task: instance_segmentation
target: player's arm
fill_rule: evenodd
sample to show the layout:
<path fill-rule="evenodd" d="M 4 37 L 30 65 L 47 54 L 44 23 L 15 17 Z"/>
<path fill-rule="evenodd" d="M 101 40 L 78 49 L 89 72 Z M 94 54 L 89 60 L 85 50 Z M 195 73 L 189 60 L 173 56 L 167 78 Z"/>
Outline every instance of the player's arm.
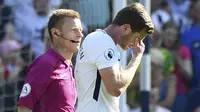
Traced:
<path fill-rule="evenodd" d="M 28 108 L 24 106 L 18 106 L 17 109 L 18 107 L 18 112 L 31 112 L 33 111 Z"/>
<path fill-rule="evenodd" d="M 140 44 L 139 42 L 135 42 L 138 43 L 134 45 L 137 45 L 132 48 L 134 49 L 132 53 L 133 54 L 132 58 L 129 63 L 126 67 L 126 68 L 122 70 L 119 66 L 114 66 L 106 68 L 100 69 L 100 71 L 101 77 L 108 92 L 110 94 L 114 96 L 118 96 L 122 94 L 124 92 L 131 82 L 138 67 L 142 57 L 143 53 L 145 47 L 143 42 L 141 40 Z"/>

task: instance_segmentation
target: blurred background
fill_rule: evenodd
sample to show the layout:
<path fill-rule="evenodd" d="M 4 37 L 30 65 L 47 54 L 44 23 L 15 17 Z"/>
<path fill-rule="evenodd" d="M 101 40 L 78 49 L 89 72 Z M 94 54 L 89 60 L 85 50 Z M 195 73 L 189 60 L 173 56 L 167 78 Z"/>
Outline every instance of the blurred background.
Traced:
<path fill-rule="evenodd" d="M 151 71 L 151 88 L 149 96 L 149 102 L 150 112 L 200 112 L 200 91 L 199 93 L 200 83 L 200 0 L 151 0 L 151 17 L 155 27 L 155 31 L 150 40 Z M 37 57 L 44 53 L 47 49 L 51 47 L 48 34 L 47 27 L 48 18 L 54 9 L 62 8 L 73 9 L 79 12 L 82 20 L 83 32 L 85 36 L 89 33 L 98 29 L 102 29 L 111 23 L 113 16 L 113 0 L 0 0 L 0 112 L 17 112 L 16 105 L 25 79 L 27 66 Z M 140 66 L 131 84 L 127 89 L 126 96 L 127 112 L 141 112 L 140 76 Z M 131 57 L 131 49 L 127 53 L 126 58 L 128 62 Z M 137 0 L 126 0 L 127 4 L 139 1 Z M 185 107 L 190 104 L 190 110 L 187 111 Z M 73 61 L 75 64 L 75 55 Z"/>

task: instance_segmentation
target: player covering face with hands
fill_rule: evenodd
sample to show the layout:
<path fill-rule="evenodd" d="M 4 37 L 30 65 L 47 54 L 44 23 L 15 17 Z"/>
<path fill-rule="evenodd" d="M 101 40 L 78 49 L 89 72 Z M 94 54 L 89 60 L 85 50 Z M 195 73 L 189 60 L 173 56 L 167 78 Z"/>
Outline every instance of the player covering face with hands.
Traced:
<path fill-rule="evenodd" d="M 76 62 L 75 71 L 75 76 L 77 87 L 78 99 L 78 103 L 77 112 L 119 112 L 119 96 L 124 92 L 131 82 L 137 69 L 143 54 L 145 47 L 143 40 L 148 34 L 152 34 L 154 30 L 154 25 L 153 25 L 149 15 L 145 9 L 144 6 L 139 3 L 134 3 L 124 8 L 119 11 L 111 24 L 103 30 L 99 29 L 87 35 L 82 44 L 78 53 Z M 120 54 L 118 51 L 117 45 L 121 47 L 123 50 L 127 50 L 129 48 L 133 48 L 132 54 L 132 58 L 128 65 L 123 69 L 121 69 L 120 64 Z"/>
<path fill-rule="evenodd" d="M 75 105 L 77 97 L 76 87 L 75 84 L 75 80 L 73 76 L 73 72 L 72 68 L 73 66 L 71 62 L 72 55 L 79 49 L 81 40 L 83 36 L 81 23 L 80 16 L 78 12 L 71 10 L 63 9 L 59 9 L 54 11 L 49 20 L 48 25 L 48 29 L 50 38 L 53 48 L 50 49 L 45 53 L 36 59 L 28 68 L 25 83 L 22 90 L 18 104 L 18 112 L 75 112 Z"/>

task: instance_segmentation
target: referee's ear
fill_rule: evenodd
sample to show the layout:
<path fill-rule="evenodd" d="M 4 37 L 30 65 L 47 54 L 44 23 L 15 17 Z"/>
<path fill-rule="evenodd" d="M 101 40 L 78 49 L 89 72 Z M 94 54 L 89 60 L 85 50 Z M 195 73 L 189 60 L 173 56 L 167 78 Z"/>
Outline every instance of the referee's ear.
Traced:
<path fill-rule="evenodd" d="M 52 45 L 53 45 L 55 40 L 59 38 L 61 32 L 57 29 L 55 28 L 53 28 L 50 30 L 51 32 L 50 40 Z"/>
<path fill-rule="evenodd" d="M 60 34 L 60 31 L 57 30 L 59 29 L 53 28 L 51 30 L 52 38 L 51 36 L 52 40 L 54 38 L 58 38 Z"/>

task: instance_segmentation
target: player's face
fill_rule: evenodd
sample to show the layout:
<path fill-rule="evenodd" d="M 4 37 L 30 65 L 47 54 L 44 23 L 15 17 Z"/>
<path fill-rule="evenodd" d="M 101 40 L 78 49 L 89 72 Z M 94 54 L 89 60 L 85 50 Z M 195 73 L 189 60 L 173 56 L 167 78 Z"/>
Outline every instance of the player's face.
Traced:
<path fill-rule="evenodd" d="M 63 38 L 59 38 L 59 40 L 60 46 L 61 46 L 69 51 L 73 53 L 74 53 L 80 48 L 81 40 L 83 36 L 82 31 L 82 27 L 80 19 L 76 18 L 65 18 L 64 23 L 61 28 L 61 35 Z M 63 39 L 64 37 L 66 39 Z M 67 39 L 69 40 L 64 40 Z M 73 41 L 70 41 L 71 40 Z"/>
<path fill-rule="evenodd" d="M 124 31 L 124 33 L 122 35 L 121 41 L 119 43 L 120 47 L 124 50 L 128 50 L 128 48 L 132 48 L 135 44 L 137 38 L 141 41 L 142 40 L 147 36 L 146 29 L 144 29 L 140 32 L 135 32 L 134 34 L 130 28 L 126 31 Z"/>

